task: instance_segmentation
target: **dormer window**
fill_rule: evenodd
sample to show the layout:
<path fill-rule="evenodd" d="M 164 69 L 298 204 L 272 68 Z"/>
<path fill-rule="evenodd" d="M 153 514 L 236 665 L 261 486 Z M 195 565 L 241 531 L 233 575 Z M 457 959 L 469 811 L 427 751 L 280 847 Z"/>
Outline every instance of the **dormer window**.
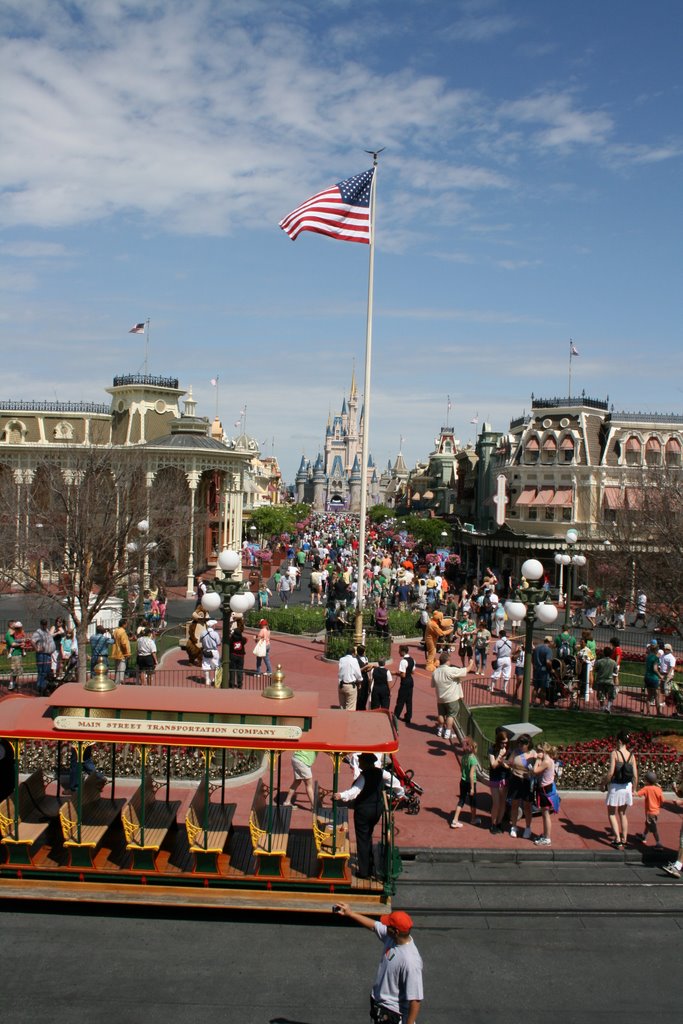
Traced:
<path fill-rule="evenodd" d="M 641 465 L 642 448 L 640 440 L 635 436 L 630 436 L 627 440 L 625 448 L 625 461 L 627 466 L 637 466 Z"/>
<path fill-rule="evenodd" d="M 666 442 L 665 453 L 666 466 L 670 468 L 681 468 L 681 443 L 677 438 L 672 437 Z"/>
<path fill-rule="evenodd" d="M 574 438 L 570 435 L 566 435 L 562 440 L 560 446 L 560 457 L 562 462 L 569 463 L 574 462 Z"/>
<path fill-rule="evenodd" d="M 542 461 L 546 464 L 555 463 L 557 460 L 557 443 L 555 437 L 552 435 L 548 435 L 543 442 L 543 454 Z"/>
<path fill-rule="evenodd" d="M 532 437 L 526 442 L 524 453 L 524 459 L 527 464 L 534 464 L 539 461 L 540 449 L 538 438 Z"/>
<path fill-rule="evenodd" d="M 661 443 L 657 437 L 651 437 L 647 440 L 646 447 L 646 466 L 653 467 L 661 465 Z"/>

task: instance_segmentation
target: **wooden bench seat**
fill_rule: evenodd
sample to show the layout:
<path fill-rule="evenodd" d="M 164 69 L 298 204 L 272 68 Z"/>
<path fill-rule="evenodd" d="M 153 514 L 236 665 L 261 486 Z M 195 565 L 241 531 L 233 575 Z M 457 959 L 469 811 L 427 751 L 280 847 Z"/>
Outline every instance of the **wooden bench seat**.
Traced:
<path fill-rule="evenodd" d="M 236 808 L 236 804 L 223 804 L 211 802 L 211 793 L 220 787 L 212 784 L 209 788 L 209 802 L 206 801 L 206 786 L 203 781 L 197 788 L 188 810 L 185 821 L 189 848 L 194 857 L 194 871 L 208 871 L 218 873 L 219 869 L 218 858 L 224 851 L 227 844 L 232 822 Z"/>
<path fill-rule="evenodd" d="M 142 811 L 143 786 L 140 786 L 133 796 L 124 806 L 121 813 L 127 848 L 133 854 L 133 867 L 137 869 L 156 870 L 157 855 L 169 832 L 175 826 L 180 802 L 176 801 L 167 803 L 157 799 L 156 794 L 163 784 L 156 782 L 148 775 L 144 787 L 144 817 Z"/>
<path fill-rule="evenodd" d="M 46 780 L 42 769 L 38 769 L 19 785 L 19 809 L 22 820 L 29 822 L 36 822 L 48 819 L 56 819 L 60 812 L 60 801 L 55 797 L 47 795 L 46 788 Z"/>
<path fill-rule="evenodd" d="M 95 780 L 97 785 L 88 786 L 84 784 L 81 805 L 81 823 L 79 828 L 77 806 L 72 800 L 67 800 L 60 809 L 60 820 L 65 848 L 69 854 L 69 866 L 94 866 L 94 857 L 107 832 L 118 819 L 124 800 L 120 799 L 114 801 L 101 798 L 102 780 Z"/>
<path fill-rule="evenodd" d="M 22 819 L 20 814 L 15 814 L 15 803 L 13 797 L 9 796 L 0 802 L 0 832 L 1 840 L 7 851 L 9 865 L 25 866 L 33 864 L 33 849 L 44 839 L 49 828 L 49 822 L 41 821 L 28 822 Z"/>
<path fill-rule="evenodd" d="M 319 879 L 348 879 L 348 863 L 351 851 L 350 846 L 348 822 L 348 807 L 338 804 L 336 808 L 336 829 L 331 806 L 323 806 L 324 795 L 316 782 L 314 790 L 314 800 L 312 821 L 313 833 L 319 864 Z"/>
<path fill-rule="evenodd" d="M 291 806 L 274 805 L 269 809 L 269 787 L 259 779 L 256 789 L 250 813 L 249 825 L 253 851 L 257 863 L 256 875 L 285 877 L 285 863 L 292 812 Z M 273 819 L 269 821 L 269 810 Z"/>

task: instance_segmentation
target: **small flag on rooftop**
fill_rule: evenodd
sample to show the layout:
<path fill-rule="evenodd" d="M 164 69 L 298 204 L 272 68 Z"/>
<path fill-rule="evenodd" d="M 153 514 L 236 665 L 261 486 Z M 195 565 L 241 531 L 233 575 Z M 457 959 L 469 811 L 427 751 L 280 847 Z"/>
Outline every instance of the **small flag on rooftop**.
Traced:
<path fill-rule="evenodd" d="M 302 231 L 310 231 L 323 234 L 341 240 L 370 244 L 370 210 L 372 181 L 374 168 L 340 182 L 308 199 L 282 220 L 278 226 L 294 241 Z"/>
<path fill-rule="evenodd" d="M 570 339 L 570 356 L 578 357 L 579 353 L 572 341 Z"/>
<path fill-rule="evenodd" d="M 132 326 L 128 333 L 140 334 L 145 332 L 145 323 L 143 322 L 141 323 L 137 323 Z"/>
<path fill-rule="evenodd" d="M 218 376 L 217 376 L 210 379 L 210 384 L 215 387 L 218 385 Z"/>

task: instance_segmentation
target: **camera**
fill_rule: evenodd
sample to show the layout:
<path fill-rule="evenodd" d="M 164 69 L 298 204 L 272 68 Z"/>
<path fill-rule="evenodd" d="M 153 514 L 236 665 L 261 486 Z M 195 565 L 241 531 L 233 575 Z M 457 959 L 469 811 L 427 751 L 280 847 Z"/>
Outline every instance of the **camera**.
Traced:
<path fill-rule="evenodd" d="M 341 913 L 342 909 L 340 905 L 336 904 L 335 903 L 332 907 L 332 912 L 335 913 Z"/>

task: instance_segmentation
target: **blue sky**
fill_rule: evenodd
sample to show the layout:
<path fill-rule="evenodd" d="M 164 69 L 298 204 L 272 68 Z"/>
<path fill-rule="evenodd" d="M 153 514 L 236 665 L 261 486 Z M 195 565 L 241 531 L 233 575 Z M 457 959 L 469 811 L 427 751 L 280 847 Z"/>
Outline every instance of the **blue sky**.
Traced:
<path fill-rule="evenodd" d="M 569 337 L 581 355 L 573 361 L 572 391 L 605 398 L 622 410 L 683 410 L 681 336 L 682 8 L 678 0 L 576 0 L 570 6 L 544 0 L 363 0 L 261 0 L 173 2 L 5 0 L 0 11 L 0 318 L 4 352 L 2 398 L 102 400 L 114 374 L 143 369 L 143 339 L 126 333 L 133 322 L 151 318 L 151 372 L 177 375 L 211 417 L 216 405 L 210 378 L 219 375 L 219 412 L 229 433 L 246 402 L 248 431 L 276 453 L 291 480 L 302 454 L 316 457 L 329 408 L 339 408 L 355 361 L 362 383 L 368 248 L 305 233 L 293 244 L 276 225 L 310 194 L 371 165 L 363 150 L 381 146 L 378 188 L 371 448 L 379 465 L 396 456 L 401 434 L 407 463 L 425 457 L 452 401 L 451 420 L 463 442 L 472 436 L 474 414 L 501 430 L 537 396 L 566 395 Z"/>

